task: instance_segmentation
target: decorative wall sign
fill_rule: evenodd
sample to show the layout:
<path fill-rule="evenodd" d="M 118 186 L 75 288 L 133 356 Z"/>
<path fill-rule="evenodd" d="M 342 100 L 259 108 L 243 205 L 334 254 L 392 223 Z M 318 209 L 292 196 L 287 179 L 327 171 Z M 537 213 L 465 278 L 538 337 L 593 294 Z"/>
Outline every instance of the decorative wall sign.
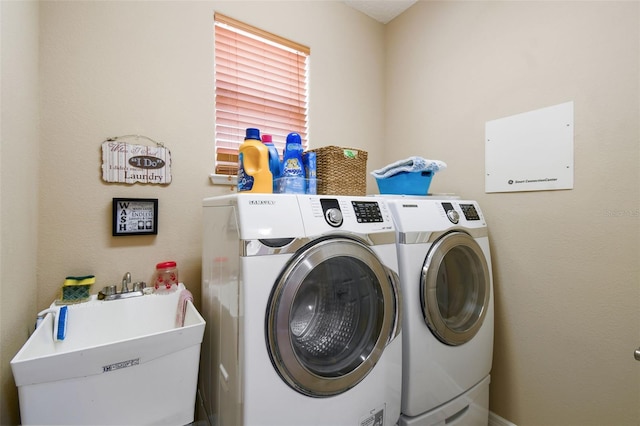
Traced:
<path fill-rule="evenodd" d="M 158 232 L 158 199 L 120 198 L 113 198 L 113 212 L 112 219 L 113 221 L 112 236 L 138 235 L 156 235 Z"/>
<path fill-rule="evenodd" d="M 169 184 L 171 180 L 171 152 L 161 144 L 145 136 L 133 135 L 108 138 L 102 145 L 102 177 L 105 182 L 133 184 L 137 182 L 153 184 Z M 126 143 L 120 140 L 127 137 L 144 138 L 154 142 L 157 146 L 146 146 Z"/>
<path fill-rule="evenodd" d="M 486 137 L 485 142 L 485 189 L 486 193 L 499 192 L 531 191 L 573 189 L 574 157 L 573 147 L 574 127 L 574 102 L 560 104 L 487 122 L 485 126 Z"/>

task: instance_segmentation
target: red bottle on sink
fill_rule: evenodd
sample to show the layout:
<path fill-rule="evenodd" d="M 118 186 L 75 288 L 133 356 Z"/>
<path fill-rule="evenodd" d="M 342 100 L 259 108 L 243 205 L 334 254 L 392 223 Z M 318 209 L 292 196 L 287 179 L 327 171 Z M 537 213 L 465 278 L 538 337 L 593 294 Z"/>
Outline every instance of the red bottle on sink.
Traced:
<path fill-rule="evenodd" d="M 178 289 L 178 270 L 175 261 L 166 261 L 157 264 L 152 281 L 152 285 L 155 289 L 155 293 L 172 292 Z"/>

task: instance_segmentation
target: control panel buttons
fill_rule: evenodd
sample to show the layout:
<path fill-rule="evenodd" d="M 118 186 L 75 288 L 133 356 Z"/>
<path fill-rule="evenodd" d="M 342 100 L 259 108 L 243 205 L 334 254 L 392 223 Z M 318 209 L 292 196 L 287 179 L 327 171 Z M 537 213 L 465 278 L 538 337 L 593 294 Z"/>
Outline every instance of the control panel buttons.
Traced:
<path fill-rule="evenodd" d="M 374 202 L 352 201 L 352 204 L 356 218 L 358 223 L 375 223 L 384 221 L 380 207 L 378 203 Z"/>
<path fill-rule="evenodd" d="M 324 219 L 329 225 L 335 228 L 342 226 L 345 221 L 350 224 L 354 219 L 357 224 L 366 224 L 383 223 L 391 220 L 388 211 L 384 211 L 379 202 L 375 201 L 351 200 L 342 200 L 327 198 L 320 198 L 320 205 Z"/>
<path fill-rule="evenodd" d="M 476 220 L 480 220 L 480 217 L 474 205 L 472 204 L 460 204 L 460 208 L 461 208 L 466 220 L 472 221 Z"/>

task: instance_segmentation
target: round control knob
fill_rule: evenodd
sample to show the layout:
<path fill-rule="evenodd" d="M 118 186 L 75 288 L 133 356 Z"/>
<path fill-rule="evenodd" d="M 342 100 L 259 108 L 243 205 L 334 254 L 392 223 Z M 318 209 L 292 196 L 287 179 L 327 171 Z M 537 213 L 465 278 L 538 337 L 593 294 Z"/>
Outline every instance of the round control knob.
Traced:
<path fill-rule="evenodd" d="M 341 225 L 343 221 L 343 217 L 342 214 L 340 210 L 336 208 L 331 208 L 326 210 L 325 214 L 325 218 L 330 225 L 334 227 L 337 227 Z"/>
<path fill-rule="evenodd" d="M 446 214 L 448 218 L 452 223 L 457 224 L 459 221 L 459 215 L 457 211 L 453 210 L 448 210 Z"/>

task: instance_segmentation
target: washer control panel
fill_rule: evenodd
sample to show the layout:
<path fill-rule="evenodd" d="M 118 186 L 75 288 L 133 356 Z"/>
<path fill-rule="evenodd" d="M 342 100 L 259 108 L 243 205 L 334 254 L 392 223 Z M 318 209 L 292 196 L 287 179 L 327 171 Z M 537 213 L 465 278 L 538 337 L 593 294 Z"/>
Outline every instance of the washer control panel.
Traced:
<path fill-rule="evenodd" d="M 351 203 L 353 207 L 357 222 L 360 223 L 368 223 L 383 222 L 384 220 L 381 212 L 380 207 L 378 202 L 352 201 Z"/>
<path fill-rule="evenodd" d="M 357 223 L 374 223 L 385 222 L 378 202 L 372 201 L 361 201 L 351 200 L 351 206 Z M 320 199 L 323 212 L 323 216 L 328 224 L 333 227 L 340 227 L 343 223 L 343 213 L 337 199 L 326 199 Z"/>
<path fill-rule="evenodd" d="M 335 199 L 321 199 L 320 201 L 322 208 L 323 214 L 326 221 L 330 226 L 334 227 L 338 227 L 342 225 L 343 221 L 343 216 L 338 201 Z"/>
<path fill-rule="evenodd" d="M 385 201 L 364 196 L 328 196 L 306 195 L 298 197 L 301 215 L 304 223 L 305 231 L 308 235 L 314 235 L 328 231 L 327 227 L 365 234 L 376 232 L 394 231 L 391 213 Z"/>

